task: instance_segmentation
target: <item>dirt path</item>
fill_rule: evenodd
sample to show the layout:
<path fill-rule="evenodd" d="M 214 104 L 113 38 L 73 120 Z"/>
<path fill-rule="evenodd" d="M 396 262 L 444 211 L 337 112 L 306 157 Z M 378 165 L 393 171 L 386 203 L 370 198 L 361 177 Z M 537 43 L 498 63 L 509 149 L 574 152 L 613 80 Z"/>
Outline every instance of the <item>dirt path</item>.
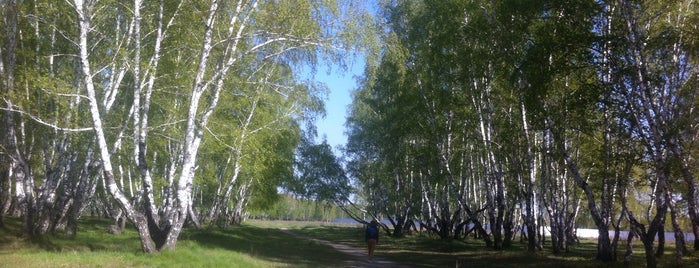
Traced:
<path fill-rule="evenodd" d="M 281 228 L 281 231 L 298 238 L 303 239 L 312 240 L 333 248 L 348 255 L 352 256 L 352 260 L 344 262 L 342 267 L 371 267 L 394 268 L 408 268 L 411 266 L 396 263 L 376 256 L 370 262 L 367 257 L 366 249 L 362 248 L 362 249 L 355 248 L 347 245 L 334 243 L 329 241 L 307 237 L 294 232 L 285 228 Z"/>

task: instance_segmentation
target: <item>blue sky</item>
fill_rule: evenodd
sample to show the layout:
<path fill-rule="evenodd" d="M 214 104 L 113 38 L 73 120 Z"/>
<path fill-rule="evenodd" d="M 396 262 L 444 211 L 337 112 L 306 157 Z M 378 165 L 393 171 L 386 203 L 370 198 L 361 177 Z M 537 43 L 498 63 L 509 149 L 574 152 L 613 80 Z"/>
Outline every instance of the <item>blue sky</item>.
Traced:
<path fill-rule="evenodd" d="M 328 74 L 328 69 L 324 67 L 319 68 L 315 78 L 316 82 L 321 82 L 327 85 L 329 92 L 328 99 L 325 100 L 326 107 L 326 114 L 325 118 L 319 118 L 316 123 L 319 137 L 319 143 L 325 137 L 330 145 L 335 149 L 339 146 L 345 146 L 347 139 L 344 125 L 349 106 L 351 103 L 351 93 L 357 86 L 356 77 L 361 75 L 364 70 L 364 64 L 363 60 L 356 60 L 350 64 L 348 69 L 344 71 L 337 66 L 333 66 Z"/>
<path fill-rule="evenodd" d="M 348 110 L 348 108 L 351 103 L 352 93 L 357 86 L 357 78 L 363 74 L 365 63 L 362 53 L 357 53 L 355 58 L 347 59 L 348 68 L 344 71 L 336 65 L 332 65 L 329 69 L 320 64 L 314 79 L 317 82 L 321 82 L 327 85 L 329 92 L 328 99 L 325 100 L 326 107 L 326 117 L 318 119 L 316 123 L 318 134 L 318 143 L 325 137 L 330 145 L 335 149 L 339 146 L 344 146 L 347 141 L 344 125 Z M 376 0 L 365 0 L 358 3 L 362 5 L 374 15 L 379 6 Z"/>

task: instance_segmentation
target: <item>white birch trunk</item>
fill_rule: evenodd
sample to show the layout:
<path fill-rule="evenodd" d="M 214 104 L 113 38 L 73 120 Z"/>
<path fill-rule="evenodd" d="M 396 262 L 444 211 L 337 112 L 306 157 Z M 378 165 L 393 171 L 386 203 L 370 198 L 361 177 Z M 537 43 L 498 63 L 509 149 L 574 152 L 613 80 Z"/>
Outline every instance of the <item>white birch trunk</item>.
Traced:
<path fill-rule="evenodd" d="M 525 183 L 525 199 L 526 209 L 525 224 L 527 229 L 528 251 L 530 254 L 536 252 L 536 223 L 534 213 L 535 200 L 534 197 L 534 182 L 535 184 L 537 174 L 536 169 L 535 159 L 533 151 L 533 144 L 529 129 L 529 124 L 528 124 L 526 108 L 524 103 L 520 103 L 522 122 L 526 144 L 526 157 L 528 170 Z"/>
<path fill-rule="evenodd" d="M 13 102 L 9 99 L 4 99 L 6 111 L 3 112 L 3 118 L 6 130 L 2 138 L 4 139 L 2 144 L 6 147 L 6 154 L 9 158 L 8 169 L 8 182 L 14 178 L 14 193 L 13 202 L 16 208 L 13 214 L 23 218 L 24 227 L 27 234 L 33 235 L 34 212 L 33 179 L 25 156 L 19 147 L 22 137 L 26 137 L 24 134 L 24 124 L 20 121 L 18 126 L 15 121 L 15 114 L 11 112 L 13 108 Z M 3 7 L 4 14 L 6 35 L 3 44 L 5 51 L 5 57 L 1 59 L 3 80 L 2 82 L 3 90 L 9 93 L 16 90 L 15 83 L 16 55 L 18 24 L 17 20 L 18 14 L 18 3 L 15 1 L 7 1 Z"/>
<path fill-rule="evenodd" d="M 209 10 L 209 16 L 206 21 L 206 30 L 204 35 L 202 49 L 190 99 L 187 117 L 182 162 L 182 170 L 177 182 L 176 194 L 178 214 L 173 220 L 172 229 L 168 235 L 164 247 L 174 249 L 176 241 L 187 216 L 187 210 L 192 204 L 192 187 L 196 166 L 197 155 L 203 134 L 203 130 L 206 126 L 210 117 L 218 104 L 219 97 L 229 70 L 237 60 L 238 45 L 243 36 L 249 16 L 256 9 L 257 1 L 249 3 L 242 1 L 237 1 L 235 12 L 228 25 L 228 35 L 226 39 L 223 58 L 211 77 L 210 81 L 206 81 L 205 76 L 212 49 L 212 36 L 219 2 L 215 0 L 211 4 Z M 198 116 L 201 98 L 206 90 L 211 90 L 209 102 L 205 107 L 202 115 Z"/>
<path fill-rule="evenodd" d="M 80 67 L 83 85 L 87 93 L 90 112 L 99 150 L 100 158 L 102 162 L 103 174 L 105 181 L 105 186 L 138 230 L 143 250 L 148 253 L 156 251 L 143 215 L 133 208 L 116 183 L 112 166 L 111 157 L 105 136 L 97 98 L 90 68 L 88 40 L 88 36 L 91 26 L 88 10 L 92 7 L 84 5 L 87 4 L 82 0 L 74 0 L 74 7 L 78 17 L 79 26 L 79 41 L 78 39 Z"/>
<path fill-rule="evenodd" d="M 178 179 L 175 193 L 177 204 L 175 204 L 176 212 L 170 220 L 171 229 L 167 236 L 164 247 L 174 250 L 179 234 L 188 214 L 188 210 L 191 205 L 192 199 L 192 187 L 193 179 L 196 167 L 196 154 L 200 143 L 201 127 L 198 121 L 198 113 L 201 97 L 208 86 L 204 79 L 212 47 L 212 33 L 216 15 L 218 8 L 218 1 L 214 0 L 209 7 L 208 15 L 201 53 L 192 92 L 190 96 L 190 104 L 188 109 L 185 136 L 182 154 L 182 169 Z"/>

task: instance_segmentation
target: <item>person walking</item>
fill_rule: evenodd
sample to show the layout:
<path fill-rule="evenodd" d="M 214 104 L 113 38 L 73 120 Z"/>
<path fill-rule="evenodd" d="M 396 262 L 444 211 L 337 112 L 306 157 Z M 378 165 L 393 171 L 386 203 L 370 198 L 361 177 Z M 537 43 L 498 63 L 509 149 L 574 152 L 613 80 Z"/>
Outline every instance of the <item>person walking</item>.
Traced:
<path fill-rule="evenodd" d="M 374 219 L 370 223 L 367 227 L 365 233 L 365 240 L 367 244 L 368 248 L 368 257 L 370 261 L 373 259 L 375 249 L 377 244 L 378 244 L 379 236 L 378 222 Z"/>

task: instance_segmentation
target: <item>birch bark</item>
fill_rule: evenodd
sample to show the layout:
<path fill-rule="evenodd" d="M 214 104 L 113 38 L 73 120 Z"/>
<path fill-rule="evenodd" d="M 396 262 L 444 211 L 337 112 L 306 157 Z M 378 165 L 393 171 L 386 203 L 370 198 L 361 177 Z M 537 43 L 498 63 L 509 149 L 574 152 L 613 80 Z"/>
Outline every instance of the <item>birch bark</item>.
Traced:
<path fill-rule="evenodd" d="M 531 254 L 535 253 L 537 248 L 536 237 L 536 229 L 537 229 L 534 212 L 535 204 L 534 191 L 535 193 L 534 185 L 537 176 L 536 169 L 535 157 L 534 157 L 532 137 L 530 134 L 525 104 L 521 102 L 520 107 L 522 119 L 522 124 L 525 138 L 526 158 L 527 176 L 525 177 L 526 181 L 524 183 L 525 200 L 526 208 L 525 222 L 527 235 L 527 251 Z"/>
<path fill-rule="evenodd" d="M 571 157 L 565 142 L 560 133 L 555 130 L 553 120 L 550 118 L 547 119 L 547 127 L 551 133 L 554 145 L 563 157 L 565 164 L 570 172 L 574 181 L 583 191 L 583 193 L 587 202 L 587 206 L 590 211 L 591 216 L 598 229 L 598 247 L 597 258 L 601 260 L 608 261 L 613 260 L 613 254 L 609 237 L 609 224 L 605 219 L 597 204 L 595 197 L 594 192 L 579 170 L 577 162 Z"/>
<path fill-rule="evenodd" d="M 73 3 L 78 19 L 78 27 L 79 37 L 78 42 L 81 80 L 86 91 L 89 104 L 90 113 L 96 138 L 101 161 L 102 161 L 103 175 L 107 189 L 130 219 L 138 230 L 142 248 L 145 252 L 150 253 L 158 251 L 150 237 L 150 233 L 147 226 L 146 218 L 139 212 L 133 208 L 129 201 L 117 185 L 114 175 L 111 156 L 106 140 L 98 101 L 96 96 L 94 83 L 92 79 L 92 75 L 89 58 L 88 35 L 91 29 L 90 14 L 91 5 L 83 0 L 74 0 Z"/>
<path fill-rule="evenodd" d="M 24 226 L 25 232 L 31 236 L 34 234 L 35 202 L 33 192 L 34 191 L 33 176 L 26 156 L 22 151 L 20 144 L 24 130 L 24 123 L 12 111 L 14 107 L 12 100 L 8 98 L 4 98 L 5 106 L 3 117 L 6 129 L 3 142 L 6 145 L 5 156 L 9 158 L 9 165 L 7 170 L 8 180 L 14 179 L 14 195 L 12 201 L 15 206 L 14 215 L 22 217 Z M 5 24 L 5 46 L 2 61 L 3 81 L 4 95 L 9 96 L 16 90 L 15 71 L 17 64 L 16 52 L 19 33 L 18 32 L 18 3 L 14 0 L 5 2 L 3 7 Z"/>
<path fill-rule="evenodd" d="M 197 155 L 207 123 L 217 105 L 225 81 L 231 68 L 238 59 L 238 49 L 250 17 L 256 8 L 258 1 L 238 1 L 235 5 L 235 11 L 228 24 L 228 30 L 225 42 L 224 54 L 210 79 L 206 80 L 205 75 L 207 71 L 212 49 L 212 38 L 219 2 L 214 0 L 210 6 L 203 40 L 202 49 L 196 74 L 192 89 L 186 122 L 186 127 L 183 147 L 182 168 L 178 180 L 176 194 L 178 213 L 173 220 L 172 228 L 166 239 L 164 247 L 174 249 L 177 238 L 186 219 L 188 210 L 192 205 L 192 187 L 196 164 Z M 202 114 L 199 115 L 200 100 L 206 90 L 211 90 L 210 96 Z"/>
<path fill-rule="evenodd" d="M 625 88 L 624 95 L 627 99 L 627 108 L 632 114 L 632 120 L 638 128 L 633 130 L 639 135 L 653 168 L 655 181 L 652 183 L 656 186 L 652 196 L 655 203 L 655 214 L 651 217 L 649 212 L 649 222 L 647 227 L 639 222 L 629 213 L 631 223 L 635 225 L 643 242 L 646 253 L 646 262 L 648 267 L 656 267 L 657 262 L 653 244 L 656 235 L 664 229 L 665 216 L 668 210 L 668 204 L 663 196 L 669 186 L 669 171 L 667 155 L 671 153 L 666 145 L 665 137 L 667 136 L 671 109 L 663 104 L 670 100 L 671 96 L 666 94 L 674 92 L 675 88 L 657 90 L 651 80 L 652 74 L 649 66 L 653 60 L 646 52 L 648 48 L 645 33 L 650 21 L 643 22 L 643 11 L 638 10 L 635 4 L 627 0 L 619 0 L 620 13 L 625 22 L 625 30 L 623 34 L 627 41 L 627 52 L 633 59 L 630 63 L 633 72 L 629 77 L 632 82 L 629 86 Z"/>

